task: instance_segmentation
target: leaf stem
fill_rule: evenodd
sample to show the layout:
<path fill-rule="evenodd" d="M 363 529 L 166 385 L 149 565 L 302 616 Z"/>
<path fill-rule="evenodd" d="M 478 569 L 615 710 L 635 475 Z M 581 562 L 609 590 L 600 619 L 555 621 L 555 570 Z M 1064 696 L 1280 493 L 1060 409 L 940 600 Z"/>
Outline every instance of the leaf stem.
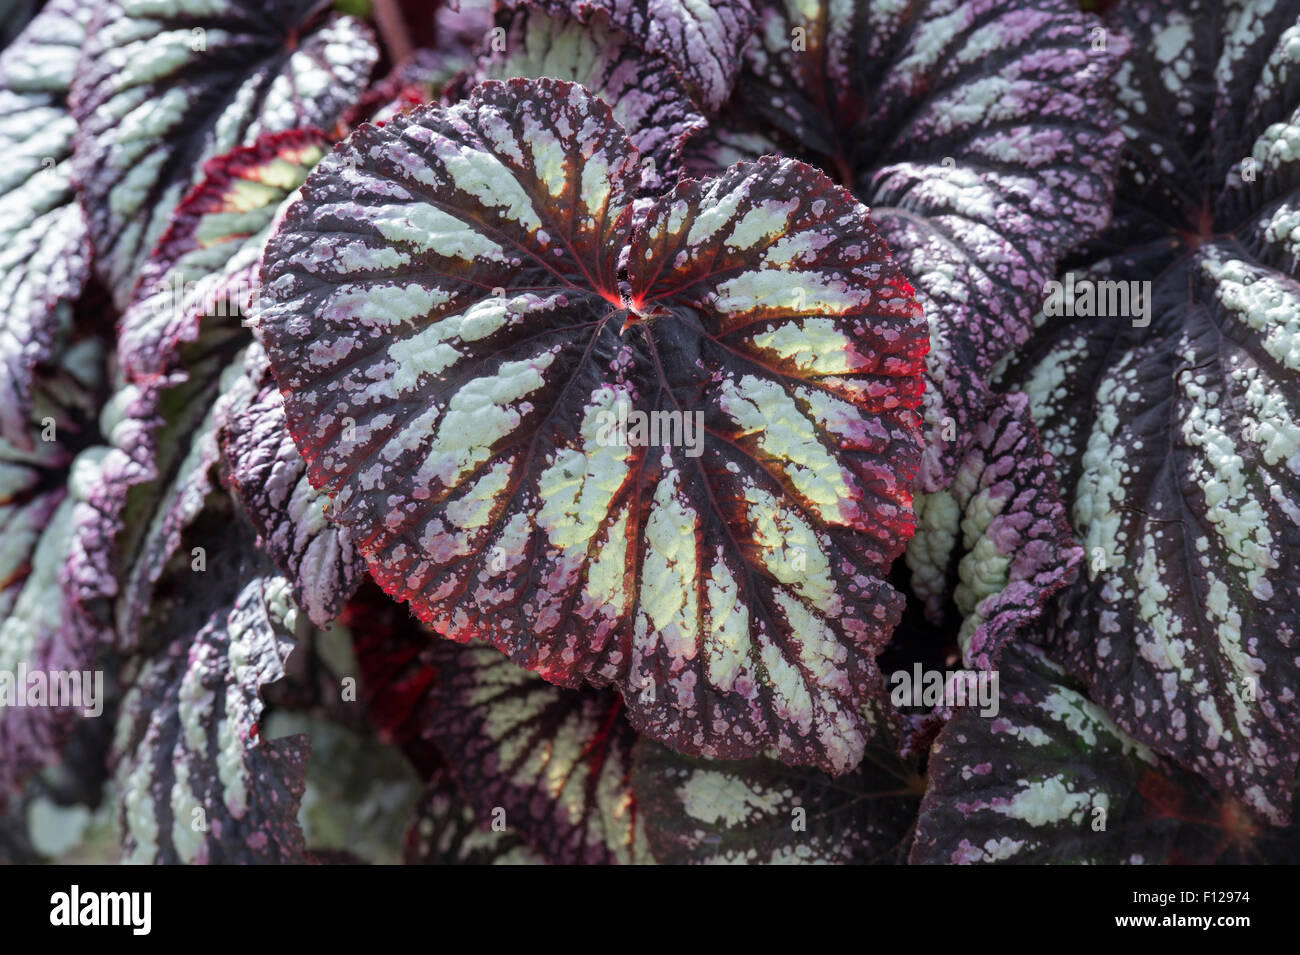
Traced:
<path fill-rule="evenodd" d="M 373 9 L 377 27 L 394 66 L 402 65 L 413 56 L 413 48 L 409 32 L 397 0 L 374 0 Z"/>

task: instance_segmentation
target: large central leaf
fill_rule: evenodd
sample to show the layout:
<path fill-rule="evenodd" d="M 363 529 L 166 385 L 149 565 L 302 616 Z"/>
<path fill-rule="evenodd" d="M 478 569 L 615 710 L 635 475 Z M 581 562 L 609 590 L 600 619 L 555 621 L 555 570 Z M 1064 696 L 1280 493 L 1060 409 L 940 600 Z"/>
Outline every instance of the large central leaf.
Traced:
<path fill-rule="evenodd" d="M 738 165 L 717 180 L 684 183 L 655 203 L 633 235 L 630 201 L 639 177 L 638 155 L 606 105 L 568 82 L 487 82 L 456 108 L 419 110 L 379 128 L 365 126 L 316 168 L 267 249 L 260 325 L 295 440 L 378 581 L 439 631 L 463 642 L 479 635 L 555 683 L 621 686 L 634 725 L 693 752 L 738 758 L 773 748 L 783 757 L 842 772 L 856 763 L 877 713 L 871 701 L 881 681 L 873 659 L 898 618 L 902 601 L 879 577 L 912 531 L 910 487 L 919 456 L 917 403 L 927 342 L 920 310 L 861 205 L 815 170 L 789 159 Z"/>

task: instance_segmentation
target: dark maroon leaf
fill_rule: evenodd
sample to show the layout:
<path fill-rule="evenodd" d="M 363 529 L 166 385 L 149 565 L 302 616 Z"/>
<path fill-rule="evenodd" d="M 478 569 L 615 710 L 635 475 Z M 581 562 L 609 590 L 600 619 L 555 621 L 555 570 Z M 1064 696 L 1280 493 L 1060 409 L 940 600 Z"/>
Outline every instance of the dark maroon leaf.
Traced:
<path fill-rule="evenodd" d="M 958 639 L 966 666 L 993 670 L 1002 648 L 1020 631 L 1040 618 L 1045 600 L 1072 581 L 1084 554 L 1074 537 L 1054 475 L 1054 461 L 1042 451 L 1024 394 L 994 398 L 986 419 L 979 423 L 949 489 L 917 498 L 918 530 L 907 551 L 914 592 L 926 599 L 932 620 L 941 621 L 944 601 L 954 599 L 963 619 Z M 949 570 L 956 561 L 956 589 L 948 591 Z"/>
<path fill-rule="evenodd" d="M 1001 711 L 992 719 L 964 709 L 940 732 L 929 763 L 930 785 L 922 803 L 912 863 L 1118 864 L 1231 863 L 1295 860 L 1300 843 L 1294 831 L 1287 834 L 1263 824 L 1235 799 L 1219 800 L 1202 781 L 1123 733 L 1102 709 L 1087 698 L 1086 690 L 1034 647 L 1011 646 L 1001 658 Z"/>
<path fill-rule="evenodd" d="M 84 478 L 85 493 L 75 509 L 73 538 L 63 574 L 64 596 L 83 639 L 93 643 L 115 644 L 123 652 L 141 648 L 142 625 L 153 604 L 155 588 L 180 548 L 182 533 L 201 512 L 216 478 L 212 470 L 219 456 L 213 405 L 222 389 L 238 382 L 243 363 L 238 350 L 239 329 L 213 324 L 206 335 L 186 349 L 186 369 L 136 385 L 128 385 L 116 394 L 102 417 L 105 436 L 112 445 L 100 451 L 93 472 Z M 185 554 L 186 565 L 199 560 L 206 568 L 209 554 Z"/>
<path fill-rule="evenodd" d="M 678 179 L 681 169 L 679 152 L 683 137 L 706 124 L 684 88 L 663 59 L 646 53 L 621 31 L 611 26 L 603 15 L 595 14 L 586 24 L 525 7 L 510 13 L 503 12 L 498 19 L 500 33 L 490 35 L 481 47 L 471 80 L 550 77 L 580 84 L 611 107 L 614 119 L 623 127 L 642 158 L 642 184 L 649 192 L 662 193 Z"/>
<path fill-rule="evenodd" d="M 278 209 L 324 152 L 324 136 L 311 130 L 269 134 L 256 143 L 207 163 L 204 180 L 182 201 L 157 249 L 142 271 L 142 288 L 149 290 L 124 315 L 119 334 L 119 364 L 128 384 L 118 393 L 104 429 L 114 448 L 103 460 L 103 474 L 80 513 L 72 563 L 73 600 L 89 626 L 108 627 L 122 647 L 136 644 L 139 628 L 153 601 L 155 587 L 176 550 L 182 532 L 201 510 L 212 480 L 209 470 L 218 458 L 217 428 L 226 414 L 244 413 L 235 426 L 259 429 L 250 446 L 238 445 L 248 467 L 258 468 L 257 448 L 286 439 L 281 422 L 230 404 L 249 401 L 254 384 L 242 375 L 243 362 L 235 357 L 248 334 L 239 321 L 251 302 L 264 240 Z M 307 550 L 290 566 L 287 552 L 276 555 L 295 570 L 295 587 L 304 595 L 314 589 Z M 292 522 L 287 498 L 283 514 L 270 511 L 275 485 L 254 519 L 260 534 L 268 531 L 268 522 Z M 220 392 L 228 393 L 227 407 L 214 407 Z M 315 603 L 310 612 L 325 613 L 325 604 Z M 333 530 L 325 532 L 324 543 L 338 535 Z M 290 551 L 302 541 L 287 541 Z"/>
<path fill-rule="evenodd" d="M 920 863 L 1018 862 L 1023 863 L 1135 863 L 1163 861 L 1171 847 L 1176 823 L 1152 817 L 1138 788 L 1144 774 L 1168 771 L 1162 759 L 1121 732 L 1100 707 L 1095 705 L 1034 647 L 1013 647 L 1003 654 L 1000 673 L 1000 707 L 996 717 L 980 716 L 976 710 L 961 710 L 942 730 L 931 752 L 929 789 L 923 801 L 911 862 Z"/>
<path fill-rule="evenodd" d="M 1028 394 L 1047 449 L 1057 457 L 1075 528 L 1085 545 L 1085 574 L 1066 594 L 1045 644 L 1128 734 L 1200 774 L 1276 824 L 1289 820 L 1300 745 L 1300 602 L 1300 507 L 1300 351 L 1297 347 L 1300 283 L 1295 240 L 1300 208 L 1300 86 L 1290 80 L 1300 29 L 1300 3 L 1223 7 L 1151 2 L 1122 7 L 1111 26 L 1132 33 L 1134 49 L 1120 78 L 1120 117 L 1129 136 L 1113 228 L 1091 246 L 1044 306 L 1040 329 L 1005 381 Z"/>
<path fill-rule="evenodd" d="M 415 817 L 407 834 L 403 860 L 410 865 L 523 865 L 545 864 L 540 856 L 526 845 L 514 831 L 508 828 L 492 829 L 490 824 L 480 824 L 472 807 L 460 795 L 448 774 L 439 772 L 428 785 L 416 809 Z"/>
<path fill-rule="evenodd" d="M 16 791 L 24 777 L 34 769 L 57 759 L 58 743 L 78 716 L 73 708 L 47 706 L 49 689 L 42 691 L 41 705 L 30 705 L 28 672 L 40 673 L 48 688 L 48 673 L 53 670 L 76 670 L 79 687 L 82 681 L 82 666 L 66 639 L 58 575 L 70 532 L 72 502 L 68 498 L 61 478 L 66 472 L 66 456 L 50 444 L 38 445 L 37 455 L 27 456 L 0 441 L 0 536 L 4 541 L 0 559 L 0 807 Z"/>
<path fill-rule="evenodd" d="M 295 612 L 284 578 L 255 576 L 228 602 L 219 600 L 217 588 L 205 588 L 192 594 L 209 602 L 207 622 L 193 635 L 181 634 L 162 654 L 146 662 L 123 701 L 114 759 L 119 801 L 118 812 L 128 862 L 154 863 L 304 862 L 303 838 L 297 819 L 309 746 L 307 736 L 263 741 L 258 728 L 262 712 L 261 687 L 283 677 L 283 663 L 291 651 Z"/>
<path fill-rule="evenodd" d="M 493 648 L 477 645 L 461 646 L 440 640 L 429 657 L 438 672 L 428 733 L 443 752 L 481 824 L 505 825 L 552 864 L 624 864 L 644 861 L 646 850 L 631 789 L 632 746 L 636 735 L 624 717 L 621 697 L 610 691 L 562 689 L 513 664 Z"/>
<path fill-rule="evenodd" d="M 462 642 L 480 636 L 556 684 L 619 685 L 635 726 L 694 753 L 737 758 L 766 751 L 842 773 L 856 764 L 880 714 L 872 701 L 882 684 L 873 659 L 897 620 L 902 601 L 881 578 L 912 529 L 910 482 L 917 463 L 924 320 L 863 208 L 817 172 L 795 161 L 766 159 L 707 182 L 685 182 L 656 202 L 632 236 L 630 200 L 639 178 L 637 155 L 603 103 L 567 82 L 482 83 L 466 103 L 399 116 L 382 128 L 363 127 L 313 172 L 267 248 L 258 324 L 285 400 L 288 422 L 314 485 L 330 493 L 332 516 L 349 529 L 377 581 L 438 631 Z M 668 428 L 652 441 L 636 421 Z M 630 281 L 615 281 L 624 254 Z"/>
<path fill-rule="evenodd" d="M 329 129 L 358 98 L 378 57 L 368 27 L 310 0 L 218 0 L 201 7 L 150 5 L 111 0 L 99 5 L 73 85 L 72 104 L 79 126 L 75 162 L 97 255 L 96 267 L 122 309 L 130 302 L 140 267 L 162 234 L 173 209 L 200 176 L 205 162 L 242 145 L 251 145 L 265 133 L 307 127 Z"/>
<path fill-rule="evenodd" d="M 74 305 L 90 272 L 90 249 L 84 216 L 75 200 L 71 178 L 71 146 L 76 126 L 65 102 L 93 5 L 85 0 L 52 0 L 0 57 L 0 148 L 6 160 L 0 172 L 0 299 L 4 304 L 4 321 L 0 323 L 0 439 L 30 451 L 36 439 L 31 432 L 33 397 L 39 366 L 54 361 L 68 338 Z"/>
<path fill-rule="evenodd" d="M 909 842 L 923 779 L 888 754 L 873 754 L 854 772 L 836 779 L 811 769 L 786 766 L 773 760 L 711 761 L 682 756 L 650 740 L 641 740 L 634 751 L 634 789 L 654 858 L 667 864 L 901 864 Z"/>
<path fill-rule="evenodd" d="M 223 397 L 217 412 L 224 478 L 259 535 L 259 545 L 292 584 L 295 602 L 322 628 L 336 618 L 365 575 L 365 564 L 352 546 L 348 529 L 325 520 L 326 495 L 312 488 L 306 477 L 306 467 L 286 427 L 281 396 L 261 346 L 253 345 L 246 356 L 243 376 Z"/>
<path fill-rule="evenodd" d="M 932 344 L 926 392 L 927 447 L 919 487 L 930 493 L 947 487 L 990 397 L 985 380 L 992 366 L 1027 339 L 1044 284 L 1062 253 L 1107 224 L 1120 136 L 1112 120 L 1108 81 L 1122 43 L 1093 32 L 1101 23 L 1078 12 L 1071 0 L 951 0 L 909 5 L 875 0 L 843 5 L 819 0 L 767 0 L 733 100 L 712 127 L 686 146 L 687 167 L 705 175 L 740 160 L 775 151 L 811 162 L 852 189 L 868 207 L 903 270 L 911 277 L 929 320 Z"/>
<path fill-rule="evenodd" d="M 118 336 L 119 362 L 126 379 L 142 382 L 182 367 L 181 347 L 199 338 L 202 318 L 239 319 L 251 305 L 261 254 L 277 212 L 328 149 L 328 139 L 317 130 L 305 129 L 271 133 L 206 163 L 200 181 L 178 205 L 152 256 L 142 265 L 136 299 L 123 315 Z"/>
<path fill-rule="evenodd" d="M 1252 814 L 1241 802 L 1232 797 L 1214 793 L 1201 779 L 1174 771 L 1167 775 L 1148 773 L 1139 782 L 1139 789 L 1151 814 L 1170 818 L 1179 823 L 1176 842 L 1167 859 L 1168 864 L 1187 865 L 1297 864 L 1300 860 L 1300 823 L 1293 823 L 1287 828 L 1276 827 Z"/>
<path fill-rule="evenodd" d="M 742 61 L 741 54 L 755 27 L 754 7 L 750 0 L 712 0 L 708 3 L 695 3 L 684 0 L 513 0 L 503 0 L 506 7 L 527 6 L 561 18 L 576 18 L 585 24 L 605 18 L 615 28 L 634 39 L 646 52 L 664 58 L 688 85 L 699 102 L 712 113 L 726 101 Z"/>
<path fill-rule="evenodd" d="M 0 438 L 0 615 L 0 809 L 32 771 L 58 762 L 65 741 L 83 718 L 98 718 L 105 704 L 105 676 L 94 640 L 86 640 L 72 625 L 71 613 L 61 594 L 65 558 L 72 539 L 75 509 L 95 471 L 100 451 L 92 449 L 75 458 L 78 414 L 97 389 L 100 351 L 93 341 L 69 347 L 58 373 L 41 382 L 34 396 L 40 438 L 29 451 L 19 450 Z"/>

